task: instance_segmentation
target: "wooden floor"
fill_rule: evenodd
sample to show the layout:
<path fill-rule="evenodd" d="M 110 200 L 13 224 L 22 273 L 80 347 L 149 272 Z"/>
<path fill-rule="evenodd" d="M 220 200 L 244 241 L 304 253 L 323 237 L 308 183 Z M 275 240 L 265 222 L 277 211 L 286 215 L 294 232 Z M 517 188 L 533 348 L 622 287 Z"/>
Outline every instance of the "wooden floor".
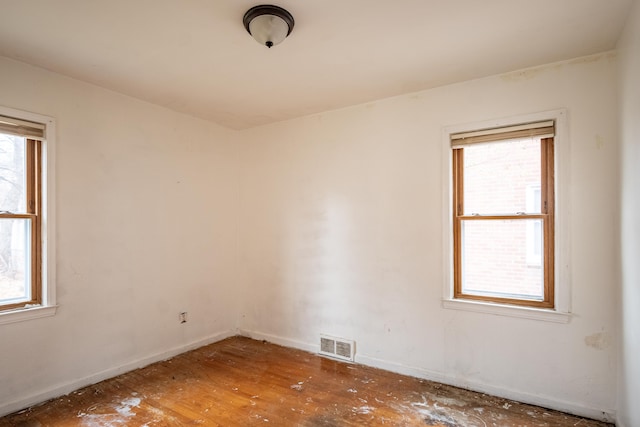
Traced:
<path fill-rule="evenodd" d="M 234 337 L 82 389 L 44 404 L 0 419 L 0 426 L 199 426 L 442 426 L 446 427 L 461 426 L 604 426 L 608 424 L 571 416 L 557 412 L 358 365 L 337 362 L 308 353 L 240 337 Z"/>

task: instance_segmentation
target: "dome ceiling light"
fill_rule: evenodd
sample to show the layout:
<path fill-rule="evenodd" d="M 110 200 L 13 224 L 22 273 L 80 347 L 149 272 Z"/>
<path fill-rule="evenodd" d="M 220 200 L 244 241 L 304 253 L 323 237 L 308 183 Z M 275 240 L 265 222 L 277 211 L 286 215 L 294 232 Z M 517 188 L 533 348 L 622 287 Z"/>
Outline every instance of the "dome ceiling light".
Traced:
<path fill-rule="evenodd" d="M 292 15 L 287 11 L 280 7 L 272 5 L 261 5 L 250 8 L 245 14 L 243 18 L 243 22 L 246 29 L 257 42 L 270 48 L 282 42 L 291 32 L 295 23 Z"/>

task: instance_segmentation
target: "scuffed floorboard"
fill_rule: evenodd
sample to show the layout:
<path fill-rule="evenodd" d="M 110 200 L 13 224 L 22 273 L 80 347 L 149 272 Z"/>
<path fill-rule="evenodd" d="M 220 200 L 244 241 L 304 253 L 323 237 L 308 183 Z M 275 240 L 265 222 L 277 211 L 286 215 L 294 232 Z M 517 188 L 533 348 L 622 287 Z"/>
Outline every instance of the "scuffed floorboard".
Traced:
<path fill-rule="evenodd" d="M 367 367 L 329 360 L 312 354 L 242 337 L 234 337 L 79 390 L 68 395 L 0 419 L 0 427 L 81 426 L 91 427 L 114 426 L 326 426 L 480 426 L 573 426 L 586 427 L 605 426 L 609 424 L 572 416 L 558 412 Z"/>

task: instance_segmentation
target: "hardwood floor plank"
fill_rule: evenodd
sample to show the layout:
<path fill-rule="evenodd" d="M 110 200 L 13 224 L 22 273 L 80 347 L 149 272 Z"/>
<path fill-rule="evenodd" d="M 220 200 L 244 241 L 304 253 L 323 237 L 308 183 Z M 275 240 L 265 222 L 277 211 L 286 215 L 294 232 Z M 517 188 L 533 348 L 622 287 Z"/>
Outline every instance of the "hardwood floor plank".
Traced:
<path fill-rule="evenodd" d="M 40 405 L 0 419 L 0 427 L 85 426 L 90 427 L 113 426 L 306 426 L 438 426 L 442 427 L 465 426 L 565 426 L 596 427 L 608 424 L 436 383 L 363 366 L 335 361 L 304 352 L 242 337 L 233 337 L 88 387 Z"/>

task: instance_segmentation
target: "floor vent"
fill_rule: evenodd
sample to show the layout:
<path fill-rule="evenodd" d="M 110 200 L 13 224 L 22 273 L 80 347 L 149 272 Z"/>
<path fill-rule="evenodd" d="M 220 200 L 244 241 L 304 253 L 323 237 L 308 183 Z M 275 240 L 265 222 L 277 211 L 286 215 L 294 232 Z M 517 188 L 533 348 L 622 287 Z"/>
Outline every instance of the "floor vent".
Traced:
<path fill-rule="evenodd" d="M 320 354 L 334 358 L 347 361 L 354 361 L 355 351 L 355 342 L 352 340 L 348 340 L 324 335 L 320 335 Z"/>

